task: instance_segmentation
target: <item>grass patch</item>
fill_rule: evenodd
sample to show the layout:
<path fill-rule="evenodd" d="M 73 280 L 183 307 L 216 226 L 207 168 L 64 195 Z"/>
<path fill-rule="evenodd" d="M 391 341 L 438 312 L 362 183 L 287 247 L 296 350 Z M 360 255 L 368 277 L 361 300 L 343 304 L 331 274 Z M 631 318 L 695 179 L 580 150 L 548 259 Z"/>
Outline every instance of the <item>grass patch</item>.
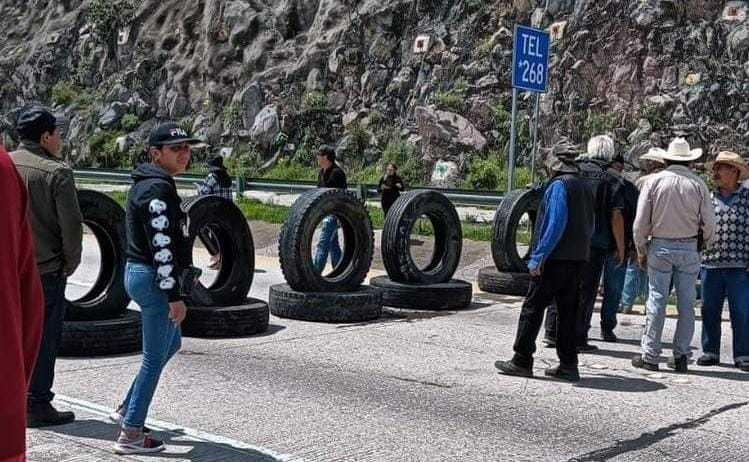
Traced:
<path fill-rule="evenodd" d="M 235 202 L 246 218 L 252 221 L 261 221 L 279 224 L 283 223 L 289 215 L 290 208 L 284 206 L 272 204 L 267 204 L 256 200 L 244 198 L 240 198 Z"/>
<path fill-rule="evenodd" d="M 115 192 L 110 192 L 106 194 L 109 196 L 117 202 L 121 207 L 125 208 L 125 207 L 127 200 L 127 194 L 126 192 L 118 191 L 113 191 Z"/>

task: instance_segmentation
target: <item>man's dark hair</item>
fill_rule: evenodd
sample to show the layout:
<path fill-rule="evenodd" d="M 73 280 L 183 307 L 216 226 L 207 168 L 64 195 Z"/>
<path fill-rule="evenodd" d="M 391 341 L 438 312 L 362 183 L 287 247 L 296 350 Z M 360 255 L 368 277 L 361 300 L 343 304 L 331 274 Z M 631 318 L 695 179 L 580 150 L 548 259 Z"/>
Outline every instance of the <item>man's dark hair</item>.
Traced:
<path fill-rule="evenodd" d="M 57 127 L 57 120 L 46 108 L 36 105 L 31 105 L 23 108 L 18 115 L 16 122 L 16 131 L 19 135 L 21 139 L 37 143 L 41 141 L 41 137 L 46 133 L 52 134 Z"/>
<path fill-rule="evenodd" d="M 317 155 L 326 157 L 330 162 L 335 162 L 336 158 L 336 153 L 333 147 L 332 147 L 328 145 L 323 145 L 318 148 Z"/>
<path fill-rule="evenodd" d="M 665 162 L 667 166 L 675 165 L 676 166 L 691 167 L 693 163 L 692 161 L 677 161 L 664 159 Z"/>
<path fill-rule="evenodd" d="M 395 163 L 391 162 L 386 165 L 392 167 L 397 171 L 398 169 L 398 167 Z"/>

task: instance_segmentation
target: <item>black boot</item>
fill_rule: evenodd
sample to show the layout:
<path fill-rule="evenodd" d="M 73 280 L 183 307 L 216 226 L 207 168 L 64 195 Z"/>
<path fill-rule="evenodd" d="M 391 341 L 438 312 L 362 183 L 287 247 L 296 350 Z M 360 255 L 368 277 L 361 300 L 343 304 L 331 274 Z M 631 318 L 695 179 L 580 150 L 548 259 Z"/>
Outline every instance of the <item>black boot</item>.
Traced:
<path fill-rule="evenodd" d="M 651 371 L 659 371 L 659 365 L 657 364 L 650 363 L 645 360 L 642 355 L 638 355 L 632 358 L 632 365 L 637 368 L 643 369 Z"/>
<path fill-rule="evenodd" d="M 75 420 L 75 416 L 73 412 L 59 412 L 49 403 L 29 403 L 27 410 L 27 428 L 34 428 L 61 425 L 73 422 Z"/>
<path fill-rule="evenodd" d="M 580 381 L 580 376 L 577 367 L 563 367 L 562 365 L 558 365 L 553 367 L 547 368 L 544 373 L 547 376 L 571 382 L 576 382 Z"/>
<path fill-rule="evenodd" d="M 525 377 L 533 377 L 532 365 L 526 368 L 518 365 L 512 360 L 508 361 L 495 361 L 495 367 L 503 373 L 507 375 Z"/>
<path fill-rule="evenodd" d="M 602 329 L 602 340 L 605 342 L 615 343 L 618 339 L 612 329 Z"/>
<path fill-rule="evenodd" d="M 681 356 L 677 358 L 672 357 L 668 361 L 667 366 L 675 371 L 675 372 L 684 373 L 688 372 L 688 368 L 687 365 L 688 361 L 686 356 Z"/>

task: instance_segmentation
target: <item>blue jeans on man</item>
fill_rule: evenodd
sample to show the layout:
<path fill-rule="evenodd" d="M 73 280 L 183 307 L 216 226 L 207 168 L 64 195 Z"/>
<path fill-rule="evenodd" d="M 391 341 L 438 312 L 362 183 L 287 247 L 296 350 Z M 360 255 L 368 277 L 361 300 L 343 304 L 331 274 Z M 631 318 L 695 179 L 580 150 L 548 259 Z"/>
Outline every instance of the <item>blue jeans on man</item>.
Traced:
<path fill-rule="evenodd" d="M 320 236 L 316 249 L 313 261 L 314 268 L 317 273 L 321 273 L 325 267 L 329 256 L 330 256 L 333 267 L 336 267 L 342 258 L 342 253 L 338 238 L 338 229 L 339 227 L 337 219 L 333 216 L 329 216 L 323 220 Z"/>
<path fill-rule="evenodd" d="M 647 297 L 648 291 L 648 282 L 647 271 L 643 270 L 636 261 L 631 261 L 626 270 L 620 305 L 622 312 L 627 312 L 632 308 L 638 298 L 643 297 Z"/>
<path fill-rule="evenodd" d="M 28 404 L 48 404 L 53 400 L 54 394 L 51 390 L 54 381 L 56 360 L 61 339 L 66 307 L 65 292 L 67 281 L 66 277 L 60 272 L 42 274 L 41 278 L 45 301 L 45 315 L 42 338 L 39 352 L 28 391 Z"/>
<path fill-rule="evenodd" d="M 613 331 L 617 324 L 617 314 L 622 296 L 627 268 L 627 264 L 620 264 L 615 254 L 609 254 L 606 258 L 603 279 L 604 283 L 603 296 L 603 300 L 601 310 L 601 331 Z"/>
<path fill-rule="evenodd" d="M 673 358 L 691 357 L 690 345 L 694 332 L 696 292 L 695 288 L 700 268 L 700 255 L 697 249 L 697 239 L 669 239 L 653 238 L 649 244 L 648 253 L 649 294 L 646 306 L 646 322 L 641 344 L 643 352 L 643 358 L 647 363 L 657 364 L 661 351 L 661 338 L 666 316 L 666 311 L 672 278 L 676 290 L 678 318 L 673 343 Z"/>
<path fill-rule="evenodd" d="M 125 286 L 129 295 L 141 308 L 143 339 L 143 355 L 141 367 L 122 404 L 123 419 L 122 426 L 127 429 L 141 429 L 145 423 L 148 411 L 162 372 L 167 363 L 181 347 L 181 330 L 169 317 L 170 309 L 167 294 L 156 286 L 156 272 L 150 265 L 128 262 L 126 267 Z"/>
<path fill-rule="evenodd" d="M 730 319 L 733 336 L 733 350 L 734 364 L 749 363 L 749 271 L 745 268 L 707 268 L 703 267 L 701 272 L 702 290 L 702 345 L 703 355 L 718 360 L 720 359 L 721 328 L 724 301 L 728 299 Z"/>

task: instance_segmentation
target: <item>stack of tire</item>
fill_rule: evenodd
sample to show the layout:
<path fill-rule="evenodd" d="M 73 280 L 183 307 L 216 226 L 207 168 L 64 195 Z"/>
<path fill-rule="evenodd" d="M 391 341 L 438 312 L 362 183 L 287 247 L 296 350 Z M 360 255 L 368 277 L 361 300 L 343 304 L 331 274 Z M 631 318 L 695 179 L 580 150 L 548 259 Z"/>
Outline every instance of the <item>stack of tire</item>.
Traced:
<path fill-rule="evenodd" d="M 384 304 L 395 308 L 429 310 L 458 310 L 468 307 L 472 300 L 472 285 L 465 281 L 452 279 L 460 261 L 462 250 L 462 228 L 459 216 L 453 204 L 443 194 L 433 191 L 410 191 L 400 196 L 393 205 L 386 218 L 382 235 L 382 259 L 388 275 L 372 278 L 371 285 L 382 290 Z M 415 262 L 410 250 L 411 234 L 416 223 L 424 215 L 431 221 L 434 232 L 434 248 L 429 262 L 422 268 Z"/>
<path fill-rule="evenodd" d="M 79 190 L 78 197 L 84 224 L 90 229 L 99 246 L 101 255 L 100 268 L 93 285 L 81 298 L 67 303 L 59 351 L 59 356 L 98 356 L 133 353 L 142 349 L 140 312 L 126 309 L 130 301 L 124 286 L 125 251 L 126 247 L 125 213 L 118 203 L 106 195 L 95 191 Z"/>
<path fill-rule="evenodd" d="M 279 253 L 280 265 L 287 283 L 271 286 L 269 296 L 270 311 L 277 317 L 308 321 L 342 323 L 363 322 L 379 318 L 382 313 L 382 292 L 363 283 L 371 267 L 374 245 L 373 229 L 370 217 L 363 202 L 352 193 L 336 189 L 316 189 L 302 194 L 292 206 L 289 215 L 282 228 L 279 238 Z M 339 224 L 344 240 L 341 260 L 329 274 L 317 272 L 313 264 L 313 237 L 318 226 L 324 219 L 334 216 Z"/>
<path fill-rule="evenodd" d="M 183 200 L 183 210 L 188 215 L 189 246 L 193 246 L 195 239 L 199 239 L 208 247 L 215 246 L 221 257 L 218 271 L 214 280 L 207 288 L 198 283 L 193 290 L 191 298 L 187 300 L 188 312 L 181 326 L 183 336 L 205 338 L 240 337 L 266 332 L 269 325 L 269 307 L 265 301 L 247 297 L 253 280 L 255 266 L 254 241 L 248 224 L 241 210 L 232 202 L 218 196 L 199 196 Z"/>
<path fill-rule="evenodd" d="M 528 250 L 521 255 L 518 249 L 517 234 L 518 229 L 524 216 L 528 217 L 531 233 L 534 229 L 543 190 L 539 188 L 510 191 L 503 199 L 496 213 L 493 225 L 493 233 L 491 245 L 492 257 L 496 266 L 483 268 L 479 271 L 478 280 L 479 287 L 482 291 L 491 293 L 518 296 L 526 296 L 530 283 L 527 264 L 533 245 L 533 236 L 528 246 Z"/>
<path fill-rule="evenodd" d="M 127 309 L 130 301 L 124 286 L 126 255 L 125 211 L 109 196 L 95 191 L 79 190 L 78 197 L 84 224 L 91 230 L 100 248 L 100 269 L 92 286 L 85 295 L 75 301 L 68 301 L 59 352 L 61 356 L 100 356 L 140 352 L 142 346 L 141 316 L 138 311 Z M 269 312 L 266 302 L 246 298 L 254 271 L 254 246 L 249 228 L 240 210 L 230 201 L 213 196 L 190 198 L 182 204 L 189 220 L 190 244 L 209 228 L 222 253 L 222 264 L 214 283 L 207 288 L 198 285 L 195 299 L 188 300 L 188 314 L 182 326 L 183 335 L 199 337 L 221 337 L 250 335 L 268 330 Z"/>

